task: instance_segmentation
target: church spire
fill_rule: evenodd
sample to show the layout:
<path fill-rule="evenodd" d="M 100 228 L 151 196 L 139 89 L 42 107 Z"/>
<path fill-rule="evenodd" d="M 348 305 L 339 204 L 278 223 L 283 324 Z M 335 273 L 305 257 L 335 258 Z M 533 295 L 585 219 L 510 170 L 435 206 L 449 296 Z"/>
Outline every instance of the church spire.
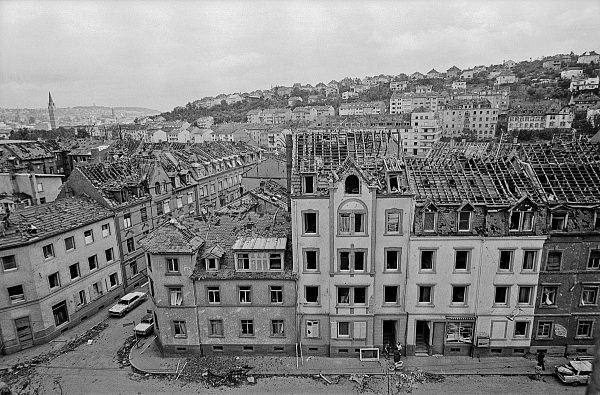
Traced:
<path fill-rule="evenodd" d="M 49 118 L 51 129 L 56 129 L 57 127 L 57 121 L 55 112 L 56 108 L 55 103 L 54 104 L 50 91 L 49 94 L 49 99 L 48 108 Z"/>

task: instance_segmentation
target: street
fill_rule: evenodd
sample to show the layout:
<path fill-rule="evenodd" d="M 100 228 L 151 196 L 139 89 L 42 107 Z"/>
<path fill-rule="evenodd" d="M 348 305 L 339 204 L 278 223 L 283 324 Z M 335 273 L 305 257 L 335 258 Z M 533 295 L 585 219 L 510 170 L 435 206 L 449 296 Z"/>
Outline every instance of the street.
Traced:
<path fill-rule="evenodd" d="M 542 381 L 535 381 L 525 376 L 446 376 L 443 381 L 416 384 L 412 387 L 399 387 L 393 376 L 375 376 L 365 379 L 362 386 L 344 377 L 339 377 L 336 384 L 328 384 L 319 379 L 295 377 L 257 377 L 256 384 L 237 387 L 227 387 L 211 388 L 202 383 L 190 382 L 157 376 L 147 376 L 134 373 L 129 366 L 121 367 L 118 354 L 124 343 L 133 333 L 133 325 L 122 326 L 123 324 L 138 323 L 151 306 L 149 300 L 122 318 L 107 317 L 104 323 L 109 324 L 91 344 L 84 343 L 72 351 L 64 353 L 47 363 L 37 367 L 29 376 L 30 385 L 15 394 L 64 395 L 96 394 L 100 395 L 159 394 L 226 394 L 346 394 L 363 393 L 372 394 L 395 393 L 432 394 L 438 393 L 483 394 L 584 394 L 585 387 L 575 388 L 561 384 L 552 376 L 545 376 Z M 93 321 L 98 323 L 108 314 L 104 310 Z M 85 328 L 91 327 L 93 322 L 85 324 Z"/>

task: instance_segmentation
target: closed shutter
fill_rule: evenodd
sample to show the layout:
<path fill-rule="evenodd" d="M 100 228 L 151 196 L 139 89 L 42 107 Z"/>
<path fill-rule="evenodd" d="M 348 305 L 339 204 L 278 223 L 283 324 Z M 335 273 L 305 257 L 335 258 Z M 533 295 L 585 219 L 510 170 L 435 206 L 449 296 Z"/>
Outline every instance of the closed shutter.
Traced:
<path fill-rule="evenodd" d="M 330 335 L 332 339 L 338 338 L 337 337 L 337 322 L 331 322 L 330 325 Z"/>
<path fill-rule="evenodd" d="M 353 333 L 353 338 L 358 339 L 366 339 L 366 327 L 367 323 L 365 322 L 354 322 Z"/>

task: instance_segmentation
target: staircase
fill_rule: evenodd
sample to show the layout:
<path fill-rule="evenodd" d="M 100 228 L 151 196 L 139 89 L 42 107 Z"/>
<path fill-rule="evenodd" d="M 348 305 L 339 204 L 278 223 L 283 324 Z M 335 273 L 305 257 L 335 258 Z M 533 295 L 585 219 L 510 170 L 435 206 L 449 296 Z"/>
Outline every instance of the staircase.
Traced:
<path fill-rule="evenodd" d="M 428 351 L 428 346 L 423 335 L 424 334 L 417 333 L 416 337 L 415 350 L 415 356 L 429 356 Z"/>

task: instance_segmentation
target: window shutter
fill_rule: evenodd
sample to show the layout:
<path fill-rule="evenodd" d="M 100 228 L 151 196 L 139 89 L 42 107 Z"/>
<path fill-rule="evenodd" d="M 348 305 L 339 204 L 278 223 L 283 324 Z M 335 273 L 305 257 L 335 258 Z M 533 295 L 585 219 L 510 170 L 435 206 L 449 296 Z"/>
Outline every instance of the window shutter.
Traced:
<path fill-rule="evenodd" d="M 330 325 L 330 335 L 332 339 L 336 339 L 337 337 L 337 322 L 331 322 Z"/>
<path fill-rule="evenodd" d="M 353 338 L 358 339 L 366 339 L 366 322 L 354 322 L 353 329 Z"/>

